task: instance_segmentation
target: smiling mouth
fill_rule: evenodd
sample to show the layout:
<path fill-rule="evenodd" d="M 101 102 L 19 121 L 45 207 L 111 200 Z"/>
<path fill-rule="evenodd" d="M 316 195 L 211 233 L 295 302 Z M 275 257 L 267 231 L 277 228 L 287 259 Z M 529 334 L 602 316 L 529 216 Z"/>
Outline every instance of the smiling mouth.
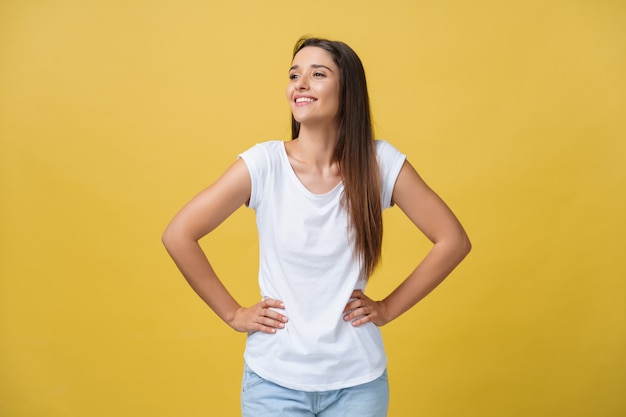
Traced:
<path fill-rule="evenodd" d="M 298 104 L 311 103 L 316 101 L 316 99 L 309 97 L 298 97 L 300 98 L 296 98 L 295 103 Z"/>

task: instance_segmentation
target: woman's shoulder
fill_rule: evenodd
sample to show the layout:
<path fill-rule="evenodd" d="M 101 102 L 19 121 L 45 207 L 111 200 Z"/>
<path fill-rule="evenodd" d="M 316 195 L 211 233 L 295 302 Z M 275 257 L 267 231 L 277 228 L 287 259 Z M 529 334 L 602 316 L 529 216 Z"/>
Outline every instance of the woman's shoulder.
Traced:
<path fill-rule="evenodd" d="M 270 166 L 275 166 L 280 163 L 284 157 L 285 150 L 284 149 L 284 142 L 280 140 L 268 140 L 270 141 L 261 142 L 254 145 L 239 155 L 250 167 L 261 171 Z"/>
<path fill-rule="evenodd" d="M 279 158 L 284 151 L 284 141 L 280 140 L 270 140 L 268 141 L 260 142 L 252 146 L 240 154 L 240 157 L 249 158 L 274 159 Z"/>
<path fill-rule="evenodd" d="M 280 140 L 270 140 L 266 141 L 257 143 L 241 153 L 241 155 L 250 154 L 277 154 L 284 149 L 284 141 Z"/>
<path fill-rule="evenodd" d="M 374 139 L 377 156 L 385 158 L 385 157 L 389 157 L 393 158 L 404 154 L 388 141 L 383 139 Z"/>

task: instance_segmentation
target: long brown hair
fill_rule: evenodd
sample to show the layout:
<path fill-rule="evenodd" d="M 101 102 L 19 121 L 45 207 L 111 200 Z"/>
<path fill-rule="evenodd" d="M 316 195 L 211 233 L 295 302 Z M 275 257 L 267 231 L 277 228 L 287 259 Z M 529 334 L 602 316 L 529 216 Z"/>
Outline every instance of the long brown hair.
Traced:
<path fill-rule="evenodd" d="M 303 37 L 294 45 L 293 58 L 303 47 L 314 46 L 329 52 L 340 71 L 340 82 L 338 120 L 338 141 L 335 149 L 334 158 L 339 167 L 344 187 L 343 202 L 349 214 L 349 223 L 356 256 L 361 261 L 367 278 L 372 274 L 381 257 L 383 228 L 382 223 L 381 186 L 371 119 L 369 100 L 364 68 L 358 56 L 346 43 L 317 38 Z M 292 116 L 292 140 L 299 136 L 300 124 Z"/>

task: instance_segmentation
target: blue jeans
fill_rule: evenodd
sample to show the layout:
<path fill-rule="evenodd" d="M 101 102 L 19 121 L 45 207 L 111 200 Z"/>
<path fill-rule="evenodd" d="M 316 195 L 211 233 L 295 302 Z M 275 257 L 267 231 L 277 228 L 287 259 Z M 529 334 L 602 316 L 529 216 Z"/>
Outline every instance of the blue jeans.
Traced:
<path fill-rule="evenodd" d="M 318 392 L 308 392 L 289 389 L 265 380 L 244 365 L 244 372 L 242 384 L 241 403 L 243 417 L 343 417 L 348 416 L 371 417 L 386 417 L 389 400 L 389 391 L 387 374 L 386 370 L 380 377 L 368 383 L 337 390 Z"/>

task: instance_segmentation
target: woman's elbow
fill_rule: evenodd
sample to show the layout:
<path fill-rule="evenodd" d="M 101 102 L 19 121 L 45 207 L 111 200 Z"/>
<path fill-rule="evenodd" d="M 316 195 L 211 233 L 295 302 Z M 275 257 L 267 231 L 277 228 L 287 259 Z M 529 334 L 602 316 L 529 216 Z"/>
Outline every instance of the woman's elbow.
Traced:
<path fill-rule="evenodd" d="M 459 254 L 461 259 L 465 258 L 470 252 L 472 248 L 472 244 L 467 235 L 464 231 L 462 231 L 460 236 L 459 236 L 457 245 Z"/>
<path fill-rule="evenodd" d="M 161 236 L 161 240 L 167 251 L 171 253 L 174 250 L 181 238 L 180 234 L 172 224 L 170 223 L 166 228 Z"/>

